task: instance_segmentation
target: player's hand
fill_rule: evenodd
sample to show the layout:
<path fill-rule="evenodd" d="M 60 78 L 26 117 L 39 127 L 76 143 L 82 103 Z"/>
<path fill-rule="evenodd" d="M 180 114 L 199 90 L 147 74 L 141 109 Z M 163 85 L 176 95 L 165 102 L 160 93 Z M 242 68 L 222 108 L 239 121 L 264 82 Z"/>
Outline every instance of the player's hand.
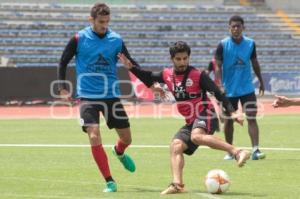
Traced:
<path fill-rule="evenodd" d="M 63 101 L 67 101 L 68 102 L 72 101 L 71 95 L 69 91 L 65 89 L 61 89 L 59 92 L 60 96 Z"/>
<path fill-rule="evenodd" d="M 118 57 L 120 61 L 127 69 L 131 69 L 133 66 L 133 65 L 129 59 L 122 53 L 120 53 L 119 52 Z"/>
<path fill-rule="evenodd" d="M 152 92 L 156 94 L 158 94 L 161 99 L 165 99 L 166 98 L 166 94 L 165 90 L 161 87 L 159 83 L 154 83 L 151 87 Z"/>
<path fill-rule="evenodd" d="M 264 96 L 264 93 L 265 89 L 263 84 L 261 82 L 260 84 L 259 91 L 259 95 L 260 97 Z"/>
<path fill-rule="evenodd" d="M 242 114 L 241 113 L 233 112 L 233 114 L 232 112 L 230 116 L 231 118 L 232 119 L 236 122 L 242 126 L 243 126 L 244 119 Z"/>
<path fill-rule="evenodd" d="M 273 107 L 275 108 L 282 107 L 286 107 L 290 106 L 290 102 L 288 98 L 284 96 L 281 96 L 275 95 L 276 98 L 272 104 Z"/>

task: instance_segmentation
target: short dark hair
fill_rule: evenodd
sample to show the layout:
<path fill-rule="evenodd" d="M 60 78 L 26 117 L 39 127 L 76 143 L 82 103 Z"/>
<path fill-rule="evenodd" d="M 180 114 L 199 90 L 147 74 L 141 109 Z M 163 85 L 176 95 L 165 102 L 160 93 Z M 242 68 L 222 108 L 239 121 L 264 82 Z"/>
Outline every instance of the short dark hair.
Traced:
<path fill-rule="evenodd" d="M 231 22 L 235 21 L 236 22 L 237 21 L 242 23 L 243 26 L 244 24 L 244 20 L 241 16 L 237 15 L 233 15 L 229 20 L 229 24 L 230 26 Z"/>
<path fill-rule="evenodd" d="M 90 12 L 90 16 L 95 19 L 95 17 L 96 19 L 98 15 L 103 16 L 110 15 L 110 9 L 106 4 L 102 3 L 96 3 L 92 8 Z"/>
<path fill-rule="evenodd" d="M 173 58 L 174 58 L 176 54 L 176 53 L 180 53 L 185 52 L 189 55 L 187 56 L 190 56 L 191 50 L 189 46 L 186 42 L 182 41 L 178 41 L 176 42 L 170 46 L 169 51 L 172 59 Z"/>

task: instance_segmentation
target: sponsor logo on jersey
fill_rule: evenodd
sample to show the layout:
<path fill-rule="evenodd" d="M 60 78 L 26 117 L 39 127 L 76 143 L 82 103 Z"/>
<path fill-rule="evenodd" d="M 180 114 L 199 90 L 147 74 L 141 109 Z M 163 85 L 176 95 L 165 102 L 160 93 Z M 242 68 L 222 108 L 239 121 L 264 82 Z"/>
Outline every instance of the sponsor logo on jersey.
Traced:
<path fill-rule="evenodd" d="M 189 78 L 186 80 L 186 86 L 189 87 L 193 85 L 193 80 Z"/>

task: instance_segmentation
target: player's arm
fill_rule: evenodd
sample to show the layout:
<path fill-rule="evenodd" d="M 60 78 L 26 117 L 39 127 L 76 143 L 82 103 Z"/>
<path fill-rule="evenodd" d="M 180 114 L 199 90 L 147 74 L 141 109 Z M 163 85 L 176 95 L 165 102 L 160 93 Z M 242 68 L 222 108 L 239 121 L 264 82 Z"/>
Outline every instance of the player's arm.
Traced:
<path fill-rule="evenodd" d="M 70 100 L 71 98 L 70 93 L 67 89 L 66 85 L 63 81 L 65 81 L 66 79 L 66 74 L 67 66 L 72 59 L 76 53 L 77 45 L 77 40 L 76 36 L 75 36 L 70 39 L 63 52 L 59 63 L 58 72 L 58 80 L 62 81 L 62 82 L 59 83 L 59 92 L 62 99 L 66 100 Z"/>
<path fill-rule="evenodd" d="M 123 44 L 122 50 L 121 52 L 118 56 L 120 60 L 123 64 L 125 66 L 148 87 L 152 87 L 151 88 L 153 92 L 158 92 L 163 99 L 165 95 L 165 92 L 160 86 L 157 82 L 164 83 L 162 76 L 162 72 L 155 72 L 143 70 L 139 65 L 130 55 L 124 43 Z"/>
<path fill-rule="evenodd" d="M 222 42 L 220 42 L 217 47 L 215 55 L 216 64 L 217 66 L 216 65 L 215 78 L 219 80 L 220 80 L 220 85 L 219 85 L 221 90 L 224 91 L 224 89 L 222 85 L 222 73 L 223 57 L 223 47 Z"/>
<path fill-rule="evenodd" d="M 252 66 L 254 71 L 254 72 L 258 78 L 259 82 L 260 82 L 259 91 L 259 95 L 262 96 L 264 95 L 264 90 L 265 90 L 263 81 L 261 73 L 260 65 L 257 58 L 256 47 L 255 42 L 254 44 L 253 51 L 251 57 Z"/>
<path fill-rule="evenodd" d="M 213 71 L 213 61 L 210 61 L 208 65 L 207 70 L 204 71 L 208 74 Z"/>
<path fill-rule="evenodd" d="M 123 43 L 121 52 L 118 56 L 120 60 L 123 64 L 125 66 L 136 76 L 148 87 L 151 87 L 155 81 L 156 82 L 164 83 L 162 77 L 162 73 L 160 72 L 154 72 L 141 69 L 140 65 L 131 57 L 124 43 Z"/>
<path fill-rule="evenodd" d="M 232 105 L 227 97 L 226 97 L 224 92 L 220 90 L 216 84 L 210 79 L 206 73 L 202 72 L 200 76 L 200 83 L 199 81 L 200 86 L 202 89 L 207 91 L 213 95 L 214 95 L 216 99 L 220 102 L 221 102 L 222 106 L 223 109 L 226 114 L 226 115 L 230 115 L 232 119 L 233 119 L 240 124 L 243 125 L 243 120 L 235 111 Z"/>
<path fill-rule="evenodd" d="M 283 107 L 296 106 L 300 106 L 300 98 L 287 98 L 289 97 L 275 95 L 276 99 L 273 103 L 272 105 L 274 108 Z"/>

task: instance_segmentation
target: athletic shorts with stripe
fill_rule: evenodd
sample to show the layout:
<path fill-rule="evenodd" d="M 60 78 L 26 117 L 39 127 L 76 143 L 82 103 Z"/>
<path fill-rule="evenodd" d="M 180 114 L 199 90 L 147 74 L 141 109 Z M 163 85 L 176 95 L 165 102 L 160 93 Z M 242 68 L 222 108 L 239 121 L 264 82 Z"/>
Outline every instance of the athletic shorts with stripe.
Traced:
<path fill-rule="evenodd" d="M 232 105 L 235 110 L 239 109 L 238 108 L 238 103 L 240 100 L 244 111 L 244 112 L 248 113 L 249 112 L 257 112 L 257 99 L 255 94 L 254 92 L 243 96 L 237 97 L 232 97 L 228 98 Z"/>
<path fill-rule="evenodd" d="M 109 129 L 116 128 L 121 129 L 130 127 L 128 117 L 126 113 L 122 104 L 118 98 L 117 98 L 112 99 L 97 100 L 91 99 L 81 99 L 80 102 L 80 121 L 82 128 L 82 129 L 85 133 L 88 126 L 92 126 L 99 125 L 100 121 L 100 112 L 105 117 L 106 123 L 109 128 Z"/>
<path fill-rule="evenodd" d="M 195 144 L 191 141 L 191 133 L 194 128 L 201 128 L 205 130 L 207 134 L 214 134 L 214 133 L 218 128 L 219 130 L 219 121 L 217 116 L 215 115 L 212 117 L 207 117 L 203 116 L 208 114 L 204 113 L 206 110 L 198 116 L 201 116 L 194 120 L 195 121 L 191 124 L 187 124 L 178 130 L 178 131 L 173 138 L 173 140 L 176 139 L 178 139 L 182 141 L 186 144 L 188 148 L 183 152 L 188 155 L 192 155 L 197 149 L 200 146 Z"/>

